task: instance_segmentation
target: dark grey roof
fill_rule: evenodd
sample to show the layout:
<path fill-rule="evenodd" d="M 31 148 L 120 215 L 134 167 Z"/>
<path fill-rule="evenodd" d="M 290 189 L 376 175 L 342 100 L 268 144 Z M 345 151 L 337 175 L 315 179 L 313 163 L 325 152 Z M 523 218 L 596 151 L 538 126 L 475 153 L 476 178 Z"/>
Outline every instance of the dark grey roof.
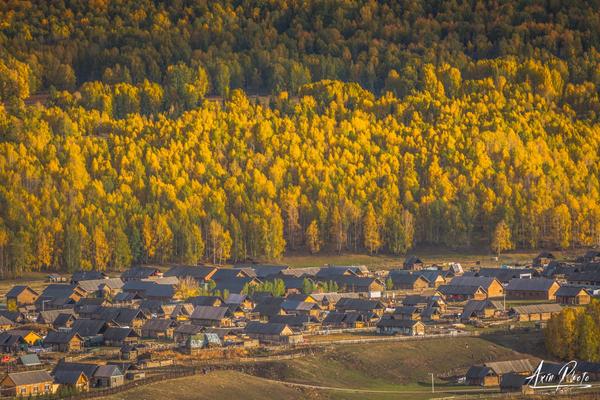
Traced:
<path fill-rule="evenodd" d="M 108 286 L 111 290 L 120 289 L 124 286 L 124 281 L 120 278 L 100 278 L 102 279 L 86 280 L 82 280 L 78 282 L 78 286 L 86 291 L 86 292 L 91 293 L 95 292 L 99 290 L 104 286 Z"/>
<path fill-rule="evenodd" d="M 256 277 L 261 278 L 273 277 L 283 271 L 290 269 L 290 267 L 286 265 L 278 265 L 260 264 L 247 263 L 243 264 L 238 264 L 234 265 L 234 268 L 238 268 L 249 269 L 253 270 Z"/>
<path fill-rule="evenodd" d="M 430 283 L 429 279 L 422 275 L 417 273 L 413 274 L 409 273 L 397 273 L 390 276 L 390 280 L 391 279 L 394 285 L 414 285 L 416 281 L 421 280 L 419 279 L 425 280 L 428 284 Z"/>
<path fill-rule="evenodd" d="M 299 314 L 297 315 L 278 315 L 272 316 L 269 320 L 269 322 L 274 323 L 286 324 L 291 327 L 302 327 L 307 324 L 313 322 L 309 315 L 305 315 Z"/>
<path fill-rule="evenodd" d="M 72 331 L 77 332 L 82 338 L 94 336 L 103 333 L 106 328 L 106 322 L 102 320 L 80 319 L 73 322 Z"/>
<path fill-rule="evenodd" d="M 75 385 L 79 380 L 82 375 L 85 376 L 85 375 L 82 371 L 68 370 L 59 370 L 54 373 L 54 382 L 65 385 Z"/>
<path fill-rule="evenodd" d="M 199 307 L 195 307 L 194 311 L 190 317 L 192 320 L 196 319 L 207 320 L 211 320 L 218 321 L 226 317 L 229 313 L 229 309 L 230 308 L 226 307 L 197 306 Z"/>
<path fill-rule="evenodd" d="M 529 314 L 548 313 L 556 313 L 561 312 L 562 308 L 559 304 L 553 303 L 549 303 L 545 304 L 535 304 L 516 306 L 511 307 L 511 312 L 513 313 L 525 315 Z"/>
<path fill-rule="evenodd" d="M 411 328 L 418 324 L 422 324 L 421 322 L 413 320 L 403 319 L 383 318 L 377 323 L 377 327 L 390 327 L 407 328 Z"/>
<path fill-rule="evenodd" d="M 511 279 L 507 286 L 507 291 L 539 291 L 544 292 L 549 290 L 556 281 L 552 279 L 542 278 L 522 279 L 514 278 L 516 279 Z"/>
<path fill-rule="evenodd" d="M 26 354 L 19 357 L 21 364 L 25 365 L 26 366 L 34 366 L 41 365 L 41 362 L 37 354 Z"/>
<path fill-rule="evenodd" d="M 249 321 L 245 328 L 245 332 L 249 334 L 277 335 L 280 335 L 287 326 L 286 324 L 278 323 L 263 323 L 256 321 Z"/>
<path fill-rule="evenodd" d="M 132 328 L 114 327 L 110 327 L 106 329 L 103 335 L 104 341 L 115 341 L 117 342 L 122 341 L 129 337 L 138 337 L 139 335 Z"/>
<path fill-rule="evenodd" d="M 295 300 L 286 299 L 282 302 L 281 306 L 284 310 L 289 311 L 309 311 L 320 307 L 315 303 L 307 302 Z"/>
<path fill-rule="evenodd" d="M 377 309 L 384 309 L 385 307 L 381 302 L 377 300 L 373 300 L 354 298 L 348 298 L 344 297 L 339 300 L 336 304 L 335 308 L 340 310 L 361 311 L 369 311 Z"/>
<path fill-rule="evenodd" d="M 52 376 L 47 371 L 43 370 L 33 370 L 35 371 L 30 371 L 9 373 L 8 375 L 13 382 L 18 386 L 25 385 L 30 385 L 38 383 L 49 382 L 53 380 Z"/>
<path fill-rule="evenodd" d="M 88 379 L 93 377 L 95 372 L 98 367 L 97 364 L 88 363 L 66 362 L 61 360 L 57 363 L 52 372 L 53 375 L 56 375 L 58 373 L 62 373 L 68 371 L 83 372 Z"/>
<path fill-rule="evenodd" d="M 505 283 L 509 282 L 512 278 L 520 278 L 525 275 L 529 275 L 534 276 L 535 270 L 531 269 L 527 269 L 495 268 L 482 268 L 478 271 L 474 272 L 475 276 L 489 277 L 493 277 L 497 279 L 501 282 Z M 465 273 L 465 276 L 468 276 L 467 273 Z"/>
<path fill-rule="evenodd" d="M 175 325 L 174 321 L 173 321 L 169 319 L 153 319 L 146 321 L 147 322 L 143 325 L 142 330 L 161 331 L 165 331 Z"/>
<path fill-rule="evenodd" d="M 73 337 L 77 336 L 81 339 L 80 335 L 73 331 L 68 332 L 56 331 L 50 331 L 44 339 L 43 342 L 45 345 L 50 344 L 65 344 L 69 342 Z"/>
<path fill-rule="evenodd" d="M 209 278 L 217 282 L 223 280 L 231 280 L 241 278 L 255 277 L 254 271 L 250 269 L 232 269 L 220 268 Z"/>
<path fill-rule="evenodd" d="M 215 306 L 216 304 L 220 305 L 224 302 L 222 298 L 219 296 L 198 296 L 190 298 L 187 301 L 195 306 Z"/>
<path fill-rule="evenodd" d="M 585 288 L 578 286 L 568 286 L 564 285 L 566 286 L 561 286 L 556 293 L 556 296 L 565 297 L 570 297 L 577 296 L 582 291 L 587 294 L 589 295 L 589 293 Z"/>
<path fill-rule="evenodd" d="M 27 289 L 31 290 L 33 293 L 37 294 L 37 292 L 25 285 L 15 285 L 6 293 L 5 297 L 8 298 L 13 298 L 17 296 Z"/>
<path fill-rule="evenodd" d="M 182 334 L 191 335 L 196 334 L 201 332 L 205 328 L 200 326 L 191 324 L 184 324 L 179 326 L 175 329 L 175 333 Z"/>
<path fill-rule="evenodd" d="M 467 372 L 466 375 L 466 379 L 481 379 L 490 374 L 493 374 L 493 371 L 490 370 L 490 368 L 480 365 L 482 366 L 471 366 Z"/>
<path fill-rule="evenodd" d="M 158 269 L 153 267 L 140 266 L 138 267 L 133 267 L 125 271 L 121 275 L 121 279 L 142 279 L 147 278 L 161 272 Z"/>
<path fill-rule="evenodd" d="M 170 269 L 166 272 L 164 274 L 165 277 L 179 277 L 177 278 L 191 277 L 200 280 L 204 280 L 208 275 L 214 271 L 216 267 L 206 266 L 175 266 Z"/>
<path fill-rule="evenodd" d="M 404 264 L 406 266 L 410 266 L 416 264 L 423 264 L 423 262 L 421 259 L 414 255 L 410 255 L 412 256 L 409 256 L 405 259 Z"/>
<path fill-rule="evenodd" d="M 72 274 L 71 281 L 75 283 L 86 280 L 92 280 L 103 279 L 107 277 L 108 276 L 104 273 L 100 271 L 77 271 Z"/>
<path fill-rule="evenodd" d="M 437 288 L 439 292 L 446 296 L 460 295 L 464 296 L 473 295 L 479 290 L 483 291 L 485 294 L 485 290 L 480 286 L 474 286 L 452 285 L 442 285 Z"/>
<path fill-rule="evenodd" d="M 225 298 L 225 303 L 229 305 L 237 304 L 237 305 L 241 304 L 247 299 L 247 295 L 244 294 L 230 293 L 226 300 Z"/>
<path fill-rule="evenodd" d="M 122 376 L 123 374 L 120 370 L 116 365 L 99 365 L 94 374 L 94 377 L 99 377 L 106 378 L 104 377 Z"/>
<path fill-rule="evenodd" d="M 486 290 L 494 281 L 500 282 L 494 277 L 487 277 L 479 276 L 481 277 L 465 276 L 457 276 L 450 281 L 449 285 L 456 286 L 479 286 Z"/>

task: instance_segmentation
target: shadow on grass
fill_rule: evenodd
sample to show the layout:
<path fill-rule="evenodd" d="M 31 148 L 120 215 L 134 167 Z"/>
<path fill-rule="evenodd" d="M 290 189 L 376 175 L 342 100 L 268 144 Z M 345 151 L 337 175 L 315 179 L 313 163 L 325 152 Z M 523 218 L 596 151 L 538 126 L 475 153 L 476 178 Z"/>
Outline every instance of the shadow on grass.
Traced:
<path fill-rule="evenodd" d="M 486 334 L 482 334 L 480 338 L 495 344 L 512 350 L 521 353 L 544 359 L 548 359 L 549 355 L 545 347 L 543 330 L 533 328 L 529 330 L 519 330 L 506 335 L 506 332 L 499 332 Z"/>

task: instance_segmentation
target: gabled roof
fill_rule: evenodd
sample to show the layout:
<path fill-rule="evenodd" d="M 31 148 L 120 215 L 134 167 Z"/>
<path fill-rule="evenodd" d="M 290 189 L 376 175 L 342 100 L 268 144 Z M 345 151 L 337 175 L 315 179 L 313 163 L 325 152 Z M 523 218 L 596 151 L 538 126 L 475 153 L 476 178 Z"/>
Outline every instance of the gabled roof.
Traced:
<path fill-rule="evenodd" d="M 414 285 L 417 281 L 422 280 L 429 285 L 430 281 L 426 277 L 420 274 L 402 273 L 397 273 L 389 276 L 390 278 L 395 285 Z"/>
<path fill-rule="evenodd" d="M 120 278 L 101 278 L 103 279 L 86 280 L 82 280 L 78 282 L 78 286 L 85 290 L 86 292 L 91 293 L 95 292 L 99 290 L 104 286 L 108 286 L 111 290 L 120 289 L 124 286 L 124 281 Z"/>
<path fill-rule="evenodd" d="M 215 281 L 216 285 L 215 289 L 221 291 L 227 290 L 231 293 L 241 293 L 243 289 L 246 284 L 256 283 L 260 283 L 260 280 L 252 277 L 248 277 L 244 278 L 239 278 L 227 279 Z"/>
<path fill-rule="evenodd" d="M 419 321 L 404 319 L 383 318 L 377 323 L 377 327 L 390 327 L 407 328 L 411 328 L 422 323 Z"/>
<path fill-rule="evenodd" d="M 175 326 L 175 322 L 169 319 L 150 319 L 143 325 L 142 330 L 161 331 L 165 331 L 170 328 Z"/>
<path fill-rule="evenodd" d="M 31 291 L 33 293 L 37 296 L 39 294 L 28 286 L 24 285 L 15 285 L 6 293 L 5 297 L 8 298 L 12 298 L 16 297 L 23 292 L 27 290 Z"/>
<path fill-rule="evenodd" d="M 175 266 L 170 269 L 166 272 L 164 274 L 165 277 L 176 277 L 180 278 L 190 277 L 199 280 L 205 280 L 209 276 L 216 271 L 217 268 L 212 266 Z"/>
<path fill-rule="evenodd" d="M 498 304 L 495 302 L 487 300 L 469 300 L 465 305 L 461 314 L 461 319 L 466 319 L 471 318 L 474 314 L 482 312 L 487 308 L 498 309 Z"/>
<path fill-rule="evenodd" d="M 177 326 L 174 332 L 178 334 L 191 335 L 199 333 L 203 331 L 204 327 L 192 324 L 184 324 Z"/>
<path fill-rule="evenodd" d="M 313 322 L 310 316 L 301 314 L 296 315 L 275 315 L 270 318 L 268 322 L 275 323 L 286 324 L 292 327 L 301 327 L 309 323 Z"/>
<path fill-rule="evenodd" d="M 75 312 L 71 309 L 59 309 L 57 310 L 49 310 L 41 311 L 36 319 L 38 323 L 54 324 L 56 319 L 62 314 L 72 315 Z"/>
<path fill-rule="evenodd" d="M 536 257 L 536 259 L 546 258 L 551 259 L 555 259 L 556 257 L 551 252 L 547 251 L 541 251 Z"/>
<path fill-rule="evenodd" d="M 480 270 L 474 273 L 474 276 L 493 277 L 504 283 L 509 282 L 511 279 L 529 275 L 532 277 L 536 270 L 521 268 L 523 269 L 503 268 L 481 268 Z M 467 276 L 468 272 L 464 275 Z"/>
<path fill-rule="evenodd" d="M 357 276 L 357 270 L 350 266 L 328 266 L 320 269 L 315 275 L 316 279 L 335 279 L 344 276 Z"/>
<path fill-rule="evenodd" d="M 73 273 L 71 278 L 71 282 L 76 283 L 81 281 L 90 280 L 95 280 L 107 278 L 108 276 L 104 273 L 100 271 L 77 271 Z"/>
<path fill-rule="evenodd" d="M 254 271 L 251 269 L 238 269 L 220 268 L 212 275 L 211 279 L 217 282 L 223 280 L 231 280 L 241 278 L 251 278 L 256 277 Z"/>
<path fill-rule="evenodd" d="M 190 317 L 193 321 L 195 319 L 208 320 L 219 321 L 229 315 L 229 309 L 230 308 L 226 307 L 197 306 L 199 307 L 195 307 L 194 311 Z"/>
<path fill-rule="evenodd" d="M 19 358 L 22 365 L 29 366 L 37 366 L 42 364 L 37 354 L 24 354 L 26 355 L 21 355 Z"/>
<path fill-rule="evenodd" d="M 77 333 L 73 331 L 68 332 L 56 331 L 50 331 L 44 339 L 43 341 L 45 345 L 48 344 L 67 344 L 75 337 L 80 338 L 78 339 L 83 340 L 81 336 Z"/>
<path fill-rule="evenodd" d="M 52 382 L 53 380 L 52 376 L 48 372 L 44 370 L 33 370 L 35 371 L 16 372 L 12 373 L 8 373 L 9 378 L 18 386 L 27 385 L 31 385 L 39 383 Z"/>
<path fill-rule="evenodd" d="M 104 341 L 115 341 L 117 342 L 122 341 L 129 337 L 139 337 L 135 330 L 131 328 L 115 327 L 108 327 L 103 335 Z"/>
<path fill-rule="evenodd" d="M 561 312 L 562 308 L 559 304 L 553 303 L 546 304 L 532 304 L 530 305 L 514 306 L 510 308 L 513 313 L 527 315 L 527 314 L 548 313 L 556 313 Z"/>
<path fill-rule="evenodd" d="M 62 360 L 57 363 L 52 372 L 53 376 L 59 373 L 63 373 L 68 371 L 77 372 L 82 372 L 88 379 L 93 377 L 95 372 L 98 367 L 98 364 L 87 363 L 67 362 Z"/>
<path fill-rule="evenodd" d="M 486 290 L 495 282 L 499 285 L 501 285 L 500 281 L 499 281 L 494 277 L 487 277 L 479 276 L 481 277 L 465 276 L 457 276 L 450 281 L 449 285 L 454 286 L 479 286 Z"/>
<path fill-rule="evenodd" d="M 528 359 L 520 359 L 522 360 L 498 361 L 490 362 L 486 362 L 484 365 L 494 371 L 498 375 L 502 375 L 508 373 L 514 372 L 519 373 L 528 373 L 534 371 L 533 367 Z"/>
<path fill-rule="evenodd" d="M 290 329 L 288 325 L 281 323 L 263 323 L 256 321 L 249 321 L 245 328 L 245 332 L 251 334 L 276 335 L 281 335 L 286 329 Z"/>
<path fill-rule="evenodd" d="M 247 298 L 247 295 L 244 294 L 230 293 L 228 297 L 226 298 L 224 302 L 229 305 L 235 305 L 233 304 L 239 305 L 243 303 Z"/>
<path fill-rule="evenodd" d="M 116 376 L 122 376 L 123 374 L 120 370 L 116 365 L 99 365 L 94 374 L 94 377 L 106 378 Z"/>
<path fill-rule="evenodd" d="M 452 285 L 441 285 L 438 289 L 440 293 L 441 293 L 445 296 L 451 296 L 456 295 L 463 296 L 473 295 L 480 291 L 486 294 L 486 291 L 480 286 L 474 286 Z"/>
<path fill-rule="evenodd" d="M 339 300 L 336 304 L 336 309 L 348 310 L 363 311 L 369 311 L 377 309 L 384 309 L 385 307 L 381 302 L 377 300 L 373 300 L 354 298 L 348 298 L 344 297 Z"/>
<path fill-rule="evenodd" d="M 14 322 L 3 315 L 0 315 L 0 326 L 14 326 L 15 324 Z"/>
<path fill-rule="evenodd" d="M 60 370 L 54 373 L 54 381 L 59 384 L 66 385 L 75 385 L 79 382 L 82 377 L 88 378 L 82 371 Z"/>
<path fill-rule="evenodd" d="M 198 296 L 190 298 L 187 301 L 195 306 L 218 306 L 224 302 L 222 298 L 219 296 Z"/>
<path fill-rule="evenodd" d="M 410 255 L 405 259 L 404 264 L 406 266 L 410 266 L 416 264 L 423 264 L 423 262 L 421 259 L 414 255 Z"/>
<path fill-rule="evenodd" d="M 573 297 L 582 294 L 590 295 L 590 293 L 585 288 L 577 286 L 568 286 L 564 285 L 566 286 L 561 286 L 556 293 L 557 298 L 558 297 Z"/>
<path fill-rule="evenodd" d="M 121 274 L 121 278 L 125 280 L 130 279 L 141 279 L 148 278 L 152 276 L 161 274 L 160 270 L 157 268 L 146 266 L 139 266 L 137 267 L 132 267 Z"/>
<path fill-rule="evenodd" d="M 544 292 L 549 290 L 552 286 L 556 284 L 556 281 L 552 279 L 543 278 L 521 279 L 515 278 L 511 279 L 507 286 L 507 291 L 537 291 Z"/>
<path fill-rule="evenodd" d="M 234 268 L 249 269 L 253 270 L 256 277 L 261 278 L 273 277 L 283 271 L 290 269 L 290 267 L 286 265 L 278 265 L 262 264 L 246 263 L 234 265 Z"/>
<path fill-rule="evenodd" d="M 318 309 L 319 307 L 316 303 L 294 300 L 286 299 L 282 302 L 281 306 L 284 310 L 289 311 L 309 311 L 314 309 Z"/>
<path fill-rule="evenodd" d="M 82 337 L 88 337 L 95 336 L 99 334 L 103 333 L 107 326 L 105 321 L 101 320 L 79 319 L 73 322 L 72 331 L 78 333 Z"/>

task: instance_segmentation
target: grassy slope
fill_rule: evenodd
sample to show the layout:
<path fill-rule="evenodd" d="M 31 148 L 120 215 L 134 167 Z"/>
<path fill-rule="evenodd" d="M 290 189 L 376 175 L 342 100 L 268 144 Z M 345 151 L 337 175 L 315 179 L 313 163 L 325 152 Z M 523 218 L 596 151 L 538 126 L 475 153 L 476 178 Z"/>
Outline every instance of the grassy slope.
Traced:
<path fill-rule="evenodd" d="M 109 398 L 114 399 L 152 399 L 156 398 L 201 399 L 225 399 L 229 398 L 262 399 L 266 392 L 270 398 L 302 399 L 425 399 L 435 397 L 449 397 L 450 393 L 440 393 L 433 397 L 430 392 L 430 372 L 437 374 L 436 385 L 437 390 L 457 388 L 449 386 L 441 377 L 463 374 L 470 365 L 487 361 L 532 358 L 539 350 L 539 334 L 528 334 L 508 337 L 476 338 L 462 338 L 363 345 L 337 346 L 304 358 L 264 365 L 260 370 L 260 375 L 269 379 L 331 387 L 387 391 L 397 391 L 401 393 L 354 393 L 325 390 L 288 387 L 281 383 L 269 382 L 261 378 L 231 371 L 214 372 L 206 376 L 194 376 L 141 387 Z M 457 389 L 466 389 L 461 386 Z"/>

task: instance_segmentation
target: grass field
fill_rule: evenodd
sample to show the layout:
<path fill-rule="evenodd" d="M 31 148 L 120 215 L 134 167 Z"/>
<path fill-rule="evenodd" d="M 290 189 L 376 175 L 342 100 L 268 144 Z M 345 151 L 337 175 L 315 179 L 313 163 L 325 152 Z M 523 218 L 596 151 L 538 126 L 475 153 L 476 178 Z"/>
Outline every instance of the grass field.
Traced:
<path fill-rule="evenodd" d="M 479 389 L 455 385 L 449 377 L 462 375 L 470 365 L 489 361 L 534 358 L 538 355 L 540 337 L 538 332 L 486 338 L 460 338 L 359 345 L 334 346 L 317 352 L 304 358 L 263 364 L 256 373 L 260 376 L 254 376 L 232 371 L 212 372 L 206 375 L 183 378 L 140 387 L 108 398 L 113 399 L 140 399 L 175 398 L 184 400 L 241 398 L 248 399 L 262 399 L 266 394 L 270 398 L 301 399 L 412 399 L 416 400 L 452 396 L 448 391 Z M 430 391 L 431 380 L 430 373 L 434 373 L 437 392 L 434 396 Z M 281 382 L 319 386 L 321 388 L 290 387 Z M 352 389 L 359 392 L 340 391 L 330 388 Z M 459 397 L 464 398 L 473 393 L 456 393 Z"/>

